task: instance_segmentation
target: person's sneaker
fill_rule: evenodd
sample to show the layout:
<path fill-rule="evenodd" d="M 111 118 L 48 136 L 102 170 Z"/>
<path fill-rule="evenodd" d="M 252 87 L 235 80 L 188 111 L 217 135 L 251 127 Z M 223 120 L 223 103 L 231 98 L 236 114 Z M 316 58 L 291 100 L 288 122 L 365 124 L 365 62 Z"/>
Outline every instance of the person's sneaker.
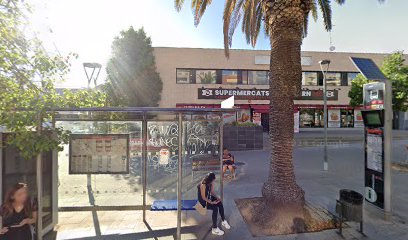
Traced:
<path fill-rule="evenodd" d="M 224 231 L 223 231 L 217 227 L 218 228 L 212 228 L 212 234 L 221 236 L 224 235 Z"/>
<path fill-rule="evenodd" d="M 223 221 L 221 222 L 223 223 L 221 223 L 224 228 L 228 229 L 232 228 L 231 227 L 227 221 L 225 220 Z"/>

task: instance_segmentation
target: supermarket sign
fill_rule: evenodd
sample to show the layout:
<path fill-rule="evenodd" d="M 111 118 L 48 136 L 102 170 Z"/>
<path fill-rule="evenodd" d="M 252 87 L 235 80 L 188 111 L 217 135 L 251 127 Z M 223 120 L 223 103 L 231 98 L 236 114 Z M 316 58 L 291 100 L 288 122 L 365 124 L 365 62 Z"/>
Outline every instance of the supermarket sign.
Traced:
<path fill-rule="evenodd" d="M 213 88 L 198 88 L 198 99 L 226 99 L 234 95 L 236 100 L 269 100 L 269 96 L 270 94 L 269 89 L 255 89 L 257 88 L 249 89 L 241 89 L 237 88 L 233 89 Z M 301 93 L 301 97 L 296 100 L 323 100 L 323 90 L 311 90 L 303 89 Z M 334 100 L 338 100 L 338 90 L 327 90 L 327 99 L 332 101 Z"/>

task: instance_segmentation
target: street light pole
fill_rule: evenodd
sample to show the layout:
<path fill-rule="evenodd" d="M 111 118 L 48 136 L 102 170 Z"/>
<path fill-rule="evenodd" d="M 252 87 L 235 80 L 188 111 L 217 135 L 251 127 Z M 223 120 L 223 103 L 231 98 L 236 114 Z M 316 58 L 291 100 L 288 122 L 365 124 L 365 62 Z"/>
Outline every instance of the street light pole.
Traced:
<path fill-rule="evenodd" d="M 323 169 L 324 171 L 328 171 L 328 159 L 327 140 L 327 127 L 328 123 L 327 122 L 328 118 L 327 109 L 327 90 L 326 75 L 329 69 L 330 64 L 330 60 L 323 60 L 319 61 L 320 66 L 323 76 L 323 90 L 324 110 L 324 160 Z M 323 65 L 327 65 L 326 72 L 323 68 Z"/>
<path fill-rule="evenodd" d="M 95 88 L 97 87 L 97 81 L 102 65 L 98 63 L 92 63 L 86 62 L 88 63 L 83 63 L 84 70 L 87 78 L 87 89 L 90 90 L 91 88 L 91 82 L 93 79 Z M 88 193 L 90 194 L 92 191 L 92 179 L 91 174 L 88 173 L 87 176 L 87 185 Z M 88 125 L 88 131 L 90 132 L 92 131 L 91 126 Z M 87 69 L 89 69 L 92 71 L 89 76 Z M 91 113 L 89 112 L 88 111 L 88 115 L 89 119 L 91 117 Z M 95 130 L 95 124 L 96 126 L 97 122 L 93 122 L 94 128 Z M 93 202 L 92 205 L 95 205 Z"/>

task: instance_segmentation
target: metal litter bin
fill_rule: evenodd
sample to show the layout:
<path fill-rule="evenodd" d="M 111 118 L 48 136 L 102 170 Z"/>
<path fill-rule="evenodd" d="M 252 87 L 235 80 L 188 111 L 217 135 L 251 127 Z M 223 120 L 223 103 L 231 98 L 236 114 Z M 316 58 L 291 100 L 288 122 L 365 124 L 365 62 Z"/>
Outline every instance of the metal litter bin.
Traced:
<path fill-rule="evenodd" d="M 363 195 L 355 191 L 347 189 L 341 189 L 339 193 L 340 197 L 336 204 L 336 212 L 339 216 L 340 222 L 339 229 L 341 235 L 342 231 L 342 223 L 345 221 L 351 221 L 360 222 L 360 232 L 363 233 L 363 202 L 364 198 Z"/>

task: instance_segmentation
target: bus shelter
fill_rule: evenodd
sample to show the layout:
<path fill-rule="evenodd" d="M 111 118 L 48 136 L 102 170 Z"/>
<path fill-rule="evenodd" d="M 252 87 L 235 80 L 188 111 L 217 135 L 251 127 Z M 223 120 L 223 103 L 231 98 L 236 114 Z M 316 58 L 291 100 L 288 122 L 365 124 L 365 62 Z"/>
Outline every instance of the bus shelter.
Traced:
<path fill-rule="evenodd" d="M 223 114 L 236 111 L 232 109 L 200 109 L 178 108 L 79 108 L 77 109 L 55 109 L 53 122 L 54 126 L 70 131 L 69 143 L 65 148 L 68 165 L 62 172 L 69 177 L 81 177 L 86 176 L 88 180 L 88 194 L 92 191 L 91 177 L 113 175 L 118 178 L 131 176 L 133 180 L 128 182 L 141 186 L 141 199 L 118 206 L 111 201 L 106 204 L 92 204 L 88 206 L 77 205 L 63 206 L 54 203 L 62 200 L 60 195 L 55 192 L 51 194 L 53 199 L 52 217 L 57 217 L 56 211 L 119 210 L 143 210 L 143 221 L 147 221 L 146 212 L 154 210 L 159 211 L 164 210 L 177 212 L 177 239 L 181 238 L 182 216 L 182 211 L 187 210 L 183 204 L 187 201 L 197 200 L 197 184 L 208 172 L 213 171 L 218 175 L 219 183 L 218 191 L 223 198 L 222 163 L 223 135 Z M 39 220 L 43 215 L 43 203 L 42 194 L 38 194 L 39 212 Z M 61 189 L 60 177 L 53 172 L 53 180 Z M 158 202 L 165 203 L 163 209 L 151 207 Z M 42 174 L 37 174 L 36 178 L 38 183 L 44 183 Z M 55 218 L 52 222 L 56 224 Z M 38 188 L 43 189 L 44 185 Z"/>

